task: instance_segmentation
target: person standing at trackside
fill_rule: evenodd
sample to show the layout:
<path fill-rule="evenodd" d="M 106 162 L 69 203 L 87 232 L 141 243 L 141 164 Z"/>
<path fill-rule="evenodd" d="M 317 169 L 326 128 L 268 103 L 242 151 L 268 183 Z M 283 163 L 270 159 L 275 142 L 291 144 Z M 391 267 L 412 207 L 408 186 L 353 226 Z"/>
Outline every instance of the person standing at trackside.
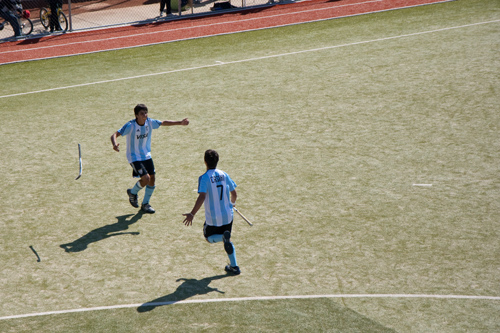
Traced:
<path fill-rule="evenodd" d="M 172 14 L 171 4 L 171 0 L 160 0 L 160 17 L 163 16 L 164 10 L 166 5 L 166 14 L 167 16 L 171 16 Z"/>
<path fill-rule="evenodd" d="M 114 150 L 119 152 L 119 143 L 115 140 L 120 136 L 127 136 L 127 152 L 126 150 L 127 159 L 133 169 L 133 177 L 138 177 L 140 178 L 132 189 L 127 189 L 130 204 L 134 207 L 138 208 L 138 192 L 146 186 L 145 193 L 140 210 L 150 214 L 155 213 L 149 202 L 155 188 L 155 169 L 151 153 L 151 141 L 152 131 L 162 126 L 184 125 L 185 126 L 189 124 L 187 117 L 180 121 L 173 121 L 167 120 L 161 121 L 154 119 L 148 118 L 148 108 L 143 104 L 139 104 L 134 107 L 135 119 L 128 122 L 120 129 L 111 136 L 111 140 Z"/>
<path fill-rule="evenodd" d="M 230 274 L 236 275 L 240 275 L 240 270 L 237 264 L 235 248 L 233 244 L 230 240 L 233 220 L 233 208 L 237 198 L 236 185 L 229 175 L 223 171 L 216 168 L 219 160 L 219 154 L 214 150 L 209 149 L 205 152 L 204 159 L 207 170 L 198 180 L 198 197 L 193 208 L 190 213 L 182 214 L 186 217 L 183 222 L 186 226 L 191 226 L 194 217 L 203 204 L 205 209 L 204 237 L 210 243 L 223 242 L 225 250 L 230 261 L 229 265 L 225 266 L 225 271 Z"/>
<path fill-rule="evenodd" d="M 21 8 L 22 8 L 20 0 L 0 0 L 0 16 L 10 23 L 14 32 L 14 36 L 17 37 L 23 36 L 17 15 L 21 13 Z M 16 11 L 20 13 L 16 14 Z M 1 27 L 3 30 L 3 25 Z"/>
<path fill-rule="evenodd" d="M 48 0 L 51 14 L 50 15 L 49 22 L 50 32 L 58 31 L 62 30 L 60 25 L 59 23 L 58 10 L 63 7 L 62 6 L 62 0 Z"/>

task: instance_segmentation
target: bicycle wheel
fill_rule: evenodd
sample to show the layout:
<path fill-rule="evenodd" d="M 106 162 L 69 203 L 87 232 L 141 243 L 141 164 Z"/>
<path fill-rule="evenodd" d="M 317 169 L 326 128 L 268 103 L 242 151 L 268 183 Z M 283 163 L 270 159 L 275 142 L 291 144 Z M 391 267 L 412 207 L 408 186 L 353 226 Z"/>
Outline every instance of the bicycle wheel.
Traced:
<path fill-rule="evenodd" d="M 30 35 L 33 30 L 33 24 L 31 20 L 26 18 L 21 18 L 20 21 L 21 30 L 24 36 L 25 35 Z"/>
<path fill-rule="evenodd" d="M 68 21 L 66 16 L 62 10 L 59 10 L 58 21 L 59 19 L 59 24 L 63 32 L 67 31 L 68 29 Z"/>
<path fill-rule="evenodd" d="M 50 14 L 47 8 L 42 7 L 40 10 L 40 20 L 43 27 L 47 30 L 49 27 L 49 16 Z"/>

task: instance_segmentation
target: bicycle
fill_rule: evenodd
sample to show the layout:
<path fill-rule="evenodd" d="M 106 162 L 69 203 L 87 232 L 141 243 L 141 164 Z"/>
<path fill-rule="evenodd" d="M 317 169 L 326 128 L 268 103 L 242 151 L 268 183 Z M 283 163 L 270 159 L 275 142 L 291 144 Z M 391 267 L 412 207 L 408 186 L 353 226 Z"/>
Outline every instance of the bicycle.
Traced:
<path fill-rule="evenodd" d="M 43 27 L 47 30 L 49 29 L 50 25 L 50 21 L 51 13 L 50 9 L 43 7 L 40 10 L 40 20 Z M 60 7 L 57 11 L 58 22 L 61 29 L 61 31 L 66 32 L 68 29 L 68 20 L 65 14 Z"/>
<path fill-rule="evenodd" d="M 30 18 L 31 14 L 29 10 L 22 10 L 22 8 L 17 8 L 20 13 L 20 14 L 15 13 L 14 15 L 17 17 L 18 22 L 21 29 L 22 35 L 28 35 L 32 33 L 33 29 L 33 24 Z M 10 21 L 4 20 L 4 22 L 0 22 L 0 30 L 3 30 L 5 26 L 10 25 Z"/>

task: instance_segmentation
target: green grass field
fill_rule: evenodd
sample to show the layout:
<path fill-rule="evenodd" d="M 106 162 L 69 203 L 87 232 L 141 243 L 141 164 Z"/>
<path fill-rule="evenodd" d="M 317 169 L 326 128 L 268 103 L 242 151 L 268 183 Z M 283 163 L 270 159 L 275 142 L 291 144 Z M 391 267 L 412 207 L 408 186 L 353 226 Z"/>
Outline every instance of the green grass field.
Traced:
<path fill-rule="evenodd" d="M 0 233 L 0 332 L 234 332 L 492 332 L 500 330 L 500 179 L 500 3 L 495 0 L 460 1 L 266 30 L 80 56 L 0 66 L 1 198 Z M 255 223 L 252 228 L 235 215 L 233 238 L 242 275 L 228 278 L 223 269 L 228 262 L 222 244 L 208 244 L 202 237 L 203 213 L 196 216 L 193 228 L 182 225 L 183 214 L 191 209 L 196 198 L 197 178 L 204 172 L 203 151 L 214 148 L 220 153 L 219 167 L 229 173 L 238 185 L 238 208 Z M 151 118 L 177 120 L 188 117 L 192 124 L 158 129 L 153 134 L 153 153 L 157 174 L 157 186 L 151 202 L 157 213 L 145 216 L 129 205 L 125 190 L 134 184 L 124 152 L 114 153 L 108 137 L 132 117 L 136 103 L 148 104 Z M 83 174 L 78 181 L 78 144 L 82 144 Z M 64 312 L 16 319 L 4 317 L 53 311 Z M 196 301 L 152 307 L 142 303 Z M 332 295 L 320 298 L 286 298 L 282 297 Z M 82 313 L 70 310 L 96 308 Z M 39 263 L 30 246 L 39 254 Z"/>

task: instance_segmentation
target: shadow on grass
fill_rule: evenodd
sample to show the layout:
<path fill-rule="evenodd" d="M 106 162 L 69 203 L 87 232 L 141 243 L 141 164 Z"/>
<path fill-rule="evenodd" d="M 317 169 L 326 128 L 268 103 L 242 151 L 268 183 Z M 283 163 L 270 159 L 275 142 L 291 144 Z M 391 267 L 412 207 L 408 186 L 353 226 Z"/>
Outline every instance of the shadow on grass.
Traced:
<path fill-rule="evenodd" d="M 137 308 L 137 311 L 141 313 L 150 311 L 159 306 L 170 305 L 197 295 L 203 295 L 212 292 L 225 293 L 215 288 L 208 287 L 212 281 L 222 279 L 231 275 L 216 275 L 218 276 L 207 277 L 200 280 L 194 279 L 189 279 L 181 278 L 175 281 L 184 281 L 173 293 L 166 295 L 144 304 Z"/>
<path fill-rule="evenodd" d="M 142 218 L 144 213 L 140 210 L 136 215 L 132 214 L 117 216 L 118 222 L 113 224 L 106 225 L 102 227 L 93 230 L 88 233 L 80 238 L 70 243 L 62 244 L 59 246 L 67 252 L 79 252 L 83 251 L 87 248 L 89 244 L 114 236 L 127 234 L 134 235 L 138 235 L 140 232 L 120 232 L 124 230 L 127 230 L 129 226 L 135 223 Z M 131 218 L 128 220 L 126 219 Z"/>
<path fill-rule="evenodd" d="M 245 310 L 254 314 L 258 311 L 263 311 L 259 318 L 259 325 L 264 325 L 261 327 L 292 327 L 296 325 L 297 330 L 288 330 L 291 331 L 307 331 L 302 329 L 305 320 L 309 318 L 312 320 L 318 320 L 323 323 L 323 328 L 331 328 L 327 331 L 344 332 L 352 332 L 395 333 L 397 331 L 382 324 L 373 319 L 358 312 L 345 305 L 340 304 L 337 299 L 292 299 L 286 300 L 287 305 L 277 305 L 278 302 L 284 302 L 278 296 L 276 300 L 269 299 L 260 303 L 254 308 L 254 303 L 249 303 L 244 306 Z M 200 280 L 181 278 L 176 281 L 183 281 L 173 293 L 158 298 L 143 304 L 137 308 L 137 312 L 142 313 L 153 311 L 156 307 L 171 305 L 198 295 L 205 295 L 211 292 L 217 292 L 223 294 L 225 293 L 208 285 L 213 281 L 232 276 L 230 275 L 215 275 L 217 276 L 207 277 Z M 301 316 L 290 315 L 290 311 Z M 245 320 L 250 318 L 244 316 Z M 319 320 L 318 316 L 324 318 Z M 253 314 L 251 317 L 255 319 Z"/>

